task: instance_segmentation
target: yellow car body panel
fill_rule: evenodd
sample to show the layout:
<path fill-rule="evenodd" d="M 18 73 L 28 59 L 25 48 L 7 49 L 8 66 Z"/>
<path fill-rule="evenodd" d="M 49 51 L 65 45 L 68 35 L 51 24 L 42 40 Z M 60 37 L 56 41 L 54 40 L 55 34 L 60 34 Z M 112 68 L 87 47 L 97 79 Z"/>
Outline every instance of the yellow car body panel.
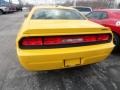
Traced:
<path fill-rule="evenodd" d="M 70 35 L 78 35 L 91 34 L 95 34 L 110 33 L 112 36 L 112 33 L 109 28 L 104 27 L 100 25 L 87 20 L 31 20 L 31 17 L 35 10 L 39 8 L 48 8 L 67 9 L 71 9 L 73 8 L 63 7 L 57 7 L 53 6 L 49 7 L 48 6 L 46 7 L 36 7 L 31 11 L 29 15 L 24 22 L 20 31 L 17 36 L 16 42 L 17 54 L 20 62 L 23 67 L 28 70 L 32 71 L 51 70 L 56 69 L 60 69 L 72 67 L 85 65 L 94 63 L 99 62 L 103 60 L 109 56 L 114 46 L 112 39 L 109 43 L 108 43 L 93 45 L 82 46 L 72 47 L 55 48 L 49 49 L 22 49 L 19 47 L 19 43 L 18 43 L 21 38 L 31 36 L 45 36 Z"/>

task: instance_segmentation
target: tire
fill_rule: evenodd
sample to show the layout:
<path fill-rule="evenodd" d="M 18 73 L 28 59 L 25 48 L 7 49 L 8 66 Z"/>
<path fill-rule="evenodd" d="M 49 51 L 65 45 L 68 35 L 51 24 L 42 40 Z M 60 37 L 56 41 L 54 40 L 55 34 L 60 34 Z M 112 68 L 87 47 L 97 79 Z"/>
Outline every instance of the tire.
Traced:
<path fill-rule="evenodd" d="M 114 51 L 118 51 L 120 48 L 120 37 L 115 33 L 113 33 L 114 37 L 114 40 L 113 38 L 115 46 Z"/>
<path fill-rule="evenodd" d="M 3 13 L 2 9 L 1 11 L 0 9 L 0 15 L 4 14 Z"/>

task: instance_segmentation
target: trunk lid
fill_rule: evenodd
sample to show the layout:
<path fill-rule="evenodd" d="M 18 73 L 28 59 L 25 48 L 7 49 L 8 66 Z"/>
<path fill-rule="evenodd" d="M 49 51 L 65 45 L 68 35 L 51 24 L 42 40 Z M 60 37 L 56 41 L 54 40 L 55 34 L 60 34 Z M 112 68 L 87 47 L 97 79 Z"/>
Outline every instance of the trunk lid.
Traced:
<path fill-rule="evenodd" d="M 105 33 L 105 29 L 106 30 L 108 31 L 109 30 L 104 27 L 100 25 L 90 21 L 86 20 L 31 20 L 28 25 L 27 28 L 28 26 L 27 30 L 24 31 L 24 34 L 40 35 L 42 36 L 43 34 L 43 36 L 48 35 L 60 35 L 75 34 L 84 34 L 85 32 L 85 34 L 89 33 L 87 34 L 93 33 L 91 34 L 96 33 Z"/>

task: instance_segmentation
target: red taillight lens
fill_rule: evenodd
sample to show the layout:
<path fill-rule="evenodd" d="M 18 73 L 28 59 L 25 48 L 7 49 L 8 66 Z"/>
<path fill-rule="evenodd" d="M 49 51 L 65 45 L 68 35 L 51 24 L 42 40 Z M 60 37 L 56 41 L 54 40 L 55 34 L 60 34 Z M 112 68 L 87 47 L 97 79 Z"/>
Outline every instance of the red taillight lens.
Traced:
<path fill-rule="evenodd" d="M 61 44 L 62 40 L 62 38 L 60 37 L 45 37 L 44 40 L 44 45 L 57 45 Z"/>
<path fill-rule="evenodd" d="M 110 36 L 109 34 L 105 34 L 103 35 L 98 35 L 98 41 L 104 41 L 109 40 Z"/>
<path fill-rule="evenodd" d="M 111 35 L 104 34 L 106 35 L 90 35 L 76 36 L 71 36 L 57 37 L 46 37 L 45 36 L 43 45 L 56 45 L 63 44 L 61 45 L 66 44 L 72 44 L 83 43 L 87 43 L 91 42 L 89 43 L 96 42 L 101 42 L 109 40 L 110 36 Z"/>
<path fill-rule="evenodd" d="M 24 46 L 32 46 L 37 45 L 38 46 L 44 44 L 42 42 L 42 38 L 37 37 L 37 38 L 30 37 L 26 37 L 25 39 L 24 37 L 21 44 Z"/>
<path fill-rule="evenodd" d="M 56 46 L 54 47 L 59 46 L 57 47 L 61 46 L 64 47 L 66 45 L 68 47 L 72 45 L 73 46 L 79 45 L 77 46 L 84 45 L 97 44 L 109 42 L 113 39 L 112 38 L 111 34 L 96 34 L 94 35 L 74 35 L 68 36 L 70 35 L 66 36 L 52 36 L 36 37 L 25 37 L 20 40 L 19 45 L 21 48 L 28 48 L 26 47 L 31 48 L 44 48 L 51 47 L 51 46 L 53 47 Z"/>
<path fill-rule="evenodd" d="M 84 38 L 83 42 L 93 42 L 97 41 L 97 36 L 95 35 L 91 36 L 83 36 L 83 40 Z"/>

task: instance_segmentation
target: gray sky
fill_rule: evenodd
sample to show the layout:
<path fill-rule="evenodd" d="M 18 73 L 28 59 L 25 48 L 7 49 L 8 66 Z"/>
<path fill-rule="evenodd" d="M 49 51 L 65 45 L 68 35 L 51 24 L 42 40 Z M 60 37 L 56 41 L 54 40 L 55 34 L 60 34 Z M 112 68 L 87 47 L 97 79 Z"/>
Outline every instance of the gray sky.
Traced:
<path fill-rule="evenodd" d="M 46 3 L 46 4 L 49 4 L 49 3 L 54 3 L 54 1 L 60 2 L 60 3 L 63 3 L 68 0 L 22 0 L 25 4 L 27 1 L 28 3 L 32 3 L 32 4 L 43 4 Z M 18 3 L 18 0 L 12 0 L 12 2 L 14 2 L 14 3 Z M 81 1 L 96 1 L 96 0 L 81 0 Z M 9 0 L 5 0 L 5 1 L 9 1 Z M 73 0 L 69 0 L 69 1 L 73 1 Z M 80 0 L 79 0 L 80 1 Z"/>
<path fill-rule="evenodd" d="M 18 0 L 11 0 L 15 3 L 18 3 Z M 8 1 L 10 0 L 6 0 L 4 1 Z"/>
<path fill-rule="evenodd" d="M 24 2 L 26 2 L 36 4 L 43 3 L 41 4 L 48 3 L 53 3 L 55 0 L 21 0 Z M 11 0 L 13 3 L 18 3 L 18 0 Z M 57 0 L 55 1 L 59 2 L 57 1 L 63 2 L 67 0 Z M 10 0 L 5 0 L 5 1 L 9 1 Z"/>
<path fill-rule="evenodd" d="M 25 0 L 23 1 L 35 4 L 42 4 L 46 3 L 44 4 L 54 3 L 56 1 L 62 3 L 63 3 L 68 0 Z M 70 1 L 71 1 L 72 0 L 70 0 Z"/>

